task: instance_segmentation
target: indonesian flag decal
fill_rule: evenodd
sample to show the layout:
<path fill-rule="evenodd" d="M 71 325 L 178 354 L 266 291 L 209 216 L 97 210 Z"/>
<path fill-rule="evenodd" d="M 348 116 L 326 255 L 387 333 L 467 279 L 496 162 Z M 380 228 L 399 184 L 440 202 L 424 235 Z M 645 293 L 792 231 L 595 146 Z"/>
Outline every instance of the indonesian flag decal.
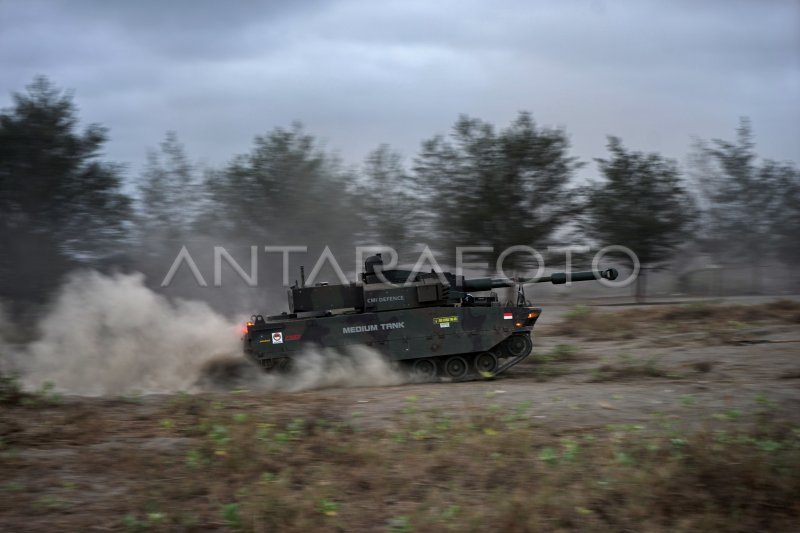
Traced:
<path fill-rule="evenodd" d="M 513 319 L 513 313 L 509 312 L 504 312 L 503 314 L 503 318 L 509 320 Z"/>

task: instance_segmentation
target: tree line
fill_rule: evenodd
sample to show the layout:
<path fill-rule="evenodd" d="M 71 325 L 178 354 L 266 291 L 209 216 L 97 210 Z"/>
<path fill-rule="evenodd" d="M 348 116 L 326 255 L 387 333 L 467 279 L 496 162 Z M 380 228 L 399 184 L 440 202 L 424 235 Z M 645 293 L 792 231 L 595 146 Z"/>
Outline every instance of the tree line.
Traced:
<path fill-rule="evenodd" d="M 630 150 L 619 137 L 608 136 L 606 157 L 596 160 L 597 179 L 579 184 L 575 175 L 586 163 L 572 154 L 567 130 L 540 126 L 530 113 L 522 112 L 505 128 L 468 116 L 459 117 L 449 134 L 424 139 L 410 166 L 387 144 L 375 148 L 360 167 L 348 166 L 298 123 L 256 136 L 250 149 L 217 168 L 202 168 L 192 162 L 175 132 L 168 133 L 137 176 L 130 176 L 122 166 L 102 159 L 102 149 L 110 137 L 107 128 L 93 124 L 82 128 L 72 95 L 39 76 L 0 113 L 0 234 L 4 248 L 0 258 L 0 300 L 20 303 L 45 301 L 67 273 L 78 268 L 143 270 L 152 282 L 162 277 L 181 246 L 191 243 L 303 244 L 316 251 L 327 245 L 348 257 L 356 245 L 386 244 L 409 254 L 425 243 L 451 265 L 455 246 L 487 246 L 497 254 L 509 246 L 523 244 L 539 249 L 561 242 L 624 245 L 637 253 L 645 272 L 668 265 L 678 251 L 693 248 L 709 253 L 718 261 L 752 266 L 754 290 L 758 288 L 758 266 L 767 259 L 797 264 L 800 227 L 800 174 L 795 163 L 768 160 L 757 156 L 751 124 L 743 118 L 733 140 L 695 141 L 688 170 L 661 154 Z M 525 257 L 512 257 L 512 267 L 526 268 Z"/>

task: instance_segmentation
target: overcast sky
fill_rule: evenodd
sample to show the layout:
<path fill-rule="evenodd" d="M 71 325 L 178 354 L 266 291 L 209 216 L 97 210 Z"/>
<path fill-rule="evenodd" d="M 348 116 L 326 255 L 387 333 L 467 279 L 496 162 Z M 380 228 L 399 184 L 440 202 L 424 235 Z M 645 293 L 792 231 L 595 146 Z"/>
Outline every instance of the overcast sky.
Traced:
<path fill-rule="evenodd" d="M 368 150 L 387 142 L 411 159 L 423 139 L 448 131 L 460 113 L 468 114 L 504 126 L 521 110 L 531 111 L 539 124 L 565 127 L 572 140 L 574 154 L 585 160 L 605 155 L 606 134 L 618 135 L 633 149 L 657 151 L 684 161 L 693 136 L 732 138 L 740 115 L 752 118 L 760 155 L 800 162 L 800 1 L 518 1 L 226 1 L 78 1 L 0 0 L 0 107 L 9 107 L 12 91 L 20 91 L 37 73 L 50 77 L 58 86 L 74 90 L 82 120 L 101 123 L 111 129 L 106 157 L 129 165 L 132 174 L 144 161 L 147 148 L 157 147 L 167 130 L 176 130 L 192 158 L 216 165 L 250 149 L 253 136 L 298 120 L 350 162 L 360 163 Z"/>

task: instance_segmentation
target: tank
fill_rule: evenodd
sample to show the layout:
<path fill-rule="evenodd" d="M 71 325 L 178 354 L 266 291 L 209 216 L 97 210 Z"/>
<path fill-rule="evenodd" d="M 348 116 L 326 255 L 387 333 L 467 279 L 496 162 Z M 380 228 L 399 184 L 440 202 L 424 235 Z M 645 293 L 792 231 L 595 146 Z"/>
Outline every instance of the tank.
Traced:
<path fill-rule="evenodd" d="M 466 278 L 448 273 L 422 272 L 403 270 L 384 270 L 382 258 L 379 254 L 366 259 L 363 272 L 357 282 L 347 285 L 321 283 L 307 287 L 301 270 L 301 281 L 288 289 L 288 312 L 273 316 L 253 315 L 244 330 L 243 345 L 245 354 L 268 371 L 290 368 L 292 360 L 312 345 L 344 351 L 355 346 L 367 346 L 418 377 L 426 379 L 445 378 L 455 381 L 499 375 L 526 358 L 533 351 L 532 332 L 542 310 L 526 302 L 524 286 L 533 283 L 563 284 L 569 281 L 612 280 L 617 278 L 616 269 L 552 274 L 538 278 Z M 516 302 L 501 303 L 493 288 L 517 286 Z"/>

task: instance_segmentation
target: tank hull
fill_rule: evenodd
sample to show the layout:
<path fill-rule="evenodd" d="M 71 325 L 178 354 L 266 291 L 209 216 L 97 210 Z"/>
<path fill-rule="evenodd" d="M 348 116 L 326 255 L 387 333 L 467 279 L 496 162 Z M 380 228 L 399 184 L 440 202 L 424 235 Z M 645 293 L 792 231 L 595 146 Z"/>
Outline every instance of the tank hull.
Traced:
<path fill-rule="evenodd" d="M 501 306 L 467 307 L 441 306 L 382 312 L 346 314 L 305 318 L 269 319 L 249 328 L 244 338 L 244 351 L 250 358 L 269 368 L 273 361 L 299 356 L 303 350 L 313 346 L 332 348 L 344 351 L 351 347 L 365 346 L 375 350 L 389 360 L 412 362 L 416 359 L 431 358 L 437 359 L 455 355 L 467 356 L 492 351 L 499 359 L 510 356 L 503 348 L 503 343 L 513 335 L 529 337 L 541 310 L 534 307 L 505 307 Z"/>

